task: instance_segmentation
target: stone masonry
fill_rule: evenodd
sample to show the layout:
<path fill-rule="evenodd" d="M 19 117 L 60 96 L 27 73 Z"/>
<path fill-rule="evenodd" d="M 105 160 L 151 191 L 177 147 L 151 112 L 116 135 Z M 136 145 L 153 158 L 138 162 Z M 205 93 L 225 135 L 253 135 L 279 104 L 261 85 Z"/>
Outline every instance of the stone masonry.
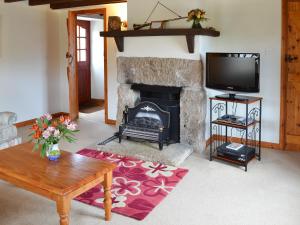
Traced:
<path fill-rule="evenodd" d="M 122 113 L 126 105 L 133 107 L 139 100 L 139 93 L 131 90 L 131 84 L 141 84 L 167 86 L 174 87 L 182 87 L 182 90 L 180 98 L 180 143 L 191 145 L 195 151 L 200 151 L 205 149 L 205 128 L 206 106 L 206 93 L 203 87 L 203 79 L 202 64 L 200 60 L 194 60 L 167 58 L 153 58 L 131 57 L 120 57 L 117 59 L 118 71 L 118 81 L 120 84 L 118 90 L 118 103 L 117 124 L 120 125 L 122 118 Z"/>

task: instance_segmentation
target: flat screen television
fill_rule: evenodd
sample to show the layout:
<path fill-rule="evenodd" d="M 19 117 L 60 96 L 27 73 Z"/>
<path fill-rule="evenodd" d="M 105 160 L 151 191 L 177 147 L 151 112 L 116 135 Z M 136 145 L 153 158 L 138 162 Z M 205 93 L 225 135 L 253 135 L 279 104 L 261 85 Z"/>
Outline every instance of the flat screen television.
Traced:
<path fill-rule="evenodd" d="M 208 88 L 226 91 L 231 95 L 228 96 L 234 97 L 234 94 L 239 92 L 254 93 L 259 92 L 260 63 L 260 55 L 257 53 L 206 53 L 206 87 Z"/>

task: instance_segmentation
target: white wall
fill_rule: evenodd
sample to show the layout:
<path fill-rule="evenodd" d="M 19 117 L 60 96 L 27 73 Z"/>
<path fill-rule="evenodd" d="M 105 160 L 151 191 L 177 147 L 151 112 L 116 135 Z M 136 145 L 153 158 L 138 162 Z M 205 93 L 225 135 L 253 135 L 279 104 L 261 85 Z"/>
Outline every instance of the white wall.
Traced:
<path fill-rule="evenodd" d="M 60 70 L 60 83 L 61 97 L 60 95 L 61 103 L 61 107 L 62 111 L 67 112 L 69 111 L 68 88 L 65 53 L 67 52 L 68 44 L 66 22 L 68 9 L 64 9 L 62 10 L 55 10 L 60 14 L 59 18 L 60 42 L 60 63 L 61 61 Z M 109 38 L 107 42 L 108 50 L 107 48 L 108 54 L 107 58 L 108 62 L 108 113 L 109 119 L 116 119 L 117 109 L 117 103 L 118 99 L 117 92 L 118 85 L 117 80 L 117 71 L 116 60 L 118 51 L 113 38 Z M 98 6 L 88 7 L 84 7 L 73 9 L 74 10 L 86 9 L 93 8 L 106 8 L 107 18 L 112 15 L 122 15 L 126 17 L 127 7 L 127 3 L 121 3 L 117 4 L 103 5 Z"/>
<path fill-rule="evenodd" d="M 221 32 L 221 36 L 212 42 L 207 39 L 201 39 L 200 50 L 204 57 L 205 52 L 212 51 L 237 52 L 256 52 L 260 53 L 261 59 L 260 93 L 255 95 L 263 96 L 262 140 L 279 144 L 280 122 L 280 77 L 281 41 L 281 0 L 266 0 L 262 1 L 258 0 L 245 1 L 233 0 L 220 0 L 210 1 L 206 0 L 204 5 L 211 14 L 213 19 L 209 22 L 212 24 L 217 24 L 218 28 Z M 208 95 L 212 96 L 220 93 L 212 90 L 208 90 Z M 214 6 L 216 2 L 218 3 L 218 7 Z"/>
<path fill-rule="evenodd" d="M 116 57 L 121 55 L 125 56 L 166 57 L 197 59 L 201 56 L 205 61 L 205 53 L 209 51 L 259 52 L 261 56 L 261 92 L 258 94 L 264 98 L 263 109 L 263 141 L 279 143 L 280 88 L 281 0 L 253 0 L 249 1 L 231 0 L 192 0 L 188 1 L 176 0 L 161 0 L 167 5 L 183 16 L 191 9 L 201 7 L 207 11 L 209 19 L 206 26 L 213 26 L 222 32 L 219 38 L 207 37 L 197 37 L 195 54 L 188 54 L 185 37 L 149 37 L 125 38 L 125 53 L 119 53 L 112 38 L 108 38 L 108 77 L 109 119 L 115 119 L 117 106 L 117 78 Z M 47 111 L 56 112 L 69 110 L 68 99 L 68 85 L 66 71 L 67 31 L 66 26 L 67 10 L 49 11 L 48 6 L 28 7 L 27 2 L 22 2 L 7 4 L 0 2 L 0 111 L 9 110 L 17 112 L 21 121 L 34 118 Z M 152 8 L 158 0 L 128 0 L 128 16 L 129 28 L 134 23 L 143 23 Z M 108 15 L 116 15 L 125 14 L 121 11 L 126 9 L 126 4 L 105 5 Z M 173 16 L 162 9 L 156 13 L 152 19 L 163 19 Z M 192 25 L 180 20 L 172 26 L 180 27 Z M 216 95 L 216 91 L 208 90 L 208 96 Z M 104 7 L 102 6 L 95 6 L 89 8 Z"/>
<path fill-rule="evenodd" d="M 103 19 L 99 19 L 101 20 L 96 20 L 90 21 L 91 27 L 90 32 L 91 30 L 91 85 L 91 95 L 92 99 L 104 99 L 104 38 L 99 35 L 100 31 L 104 31 L 104 23 Z"/>
<path fill-rule="evenodd" d="M 279 139 L 280 97 L 280 59 L 281 37 L 281 0 L 253 0 L 249 1 L 233 0 L 192 0 L 188 1 L 176 0 L 164 0 L 163 3 L 183 16 L 190 10 L 194 8 L 202 8 L 206 10 L 209 21 L 203 24 L 205 26 L 212 26 L 221 31 L 221 36 L 217 38 L 209 37 L 198 37 L 196 45 L 195 54 L 188 54 L 185 37 L 147 37 L 125 38 L 125 52 L 118 54 L 123 56 L 160 57 L 168 57 L 196 59 L 202 58 L 205 62 L 205 53 L 210 51 L 239 52 L 257 52 L 261 54 L 261 92 L 258 94 L 264 98 L 263 109 L 262 140 L 266 141 L 278 143 Z M 143 23 L 149 13 L 157 1 L 155 0 L 128 0 L 128 16 L 129 28 L 134 23 Z M 164 19 L 172 16 L 162 9 L 151 19 Z M 178 27 L 188 26 L 192 25 L 182 21 L 172 26 Z M 208 96 L 214 96 L 217 92 L 208 89 Z M 143 4 L 143 8 L 139 7 Z"/>
<path fill-rule="evenodd" d="M 2 1 L 0 3 L 0 111 L 12 111 L 18 113 L 18 121 L 28 120 L 39 116 L 44 113 L 48 112 L 52 113 L 60 111 L 60 104 L 56 94 L 60 92 L 59 83 L 58 34 L 58 29 L 56 25 L 58 21 L 56 13 L 49 10 L 47 6 L 37 7 L 28 7 L 28 2 L 23 2 L 7 4 Z"/>
<path fill-rule="evenodd" d="M 186 40 L 185 36 L 173 37 L 175 36 L 160 36 L 156 37 L 135 37 L 125 38 L 124 53 L 118 54 L 124 56 L 149 57 L 166 57 L 177 58 L 198 59 L 200 58 L 199 51 L 199 43 L 197 42 L 195 46 L 195 54 L 189 54 L 187 47 Z M 156 0 L 128 0 L 128 23 L 130 29 L 134 23 L 140 24 L 144 23 L 153 8 L 157 2 Z M 160 2 L 163 3 L 173 10 L 185 17 L 187 13 L 191 9 L 200 7 L 199 0 L 191 0 L 187 1 L 177 0 L 165 0 Z M 162 7 L 158 7 L 153 15 L 150 20 L 168 19 L 177 17 Z M 190 23 L 185 20 L 181 20 L 173 23 L 168 27 L 185 27 L 187 28 L 192 26 L 191 21 Z M 141 4 L 143 7 L 141 8 Z"/>

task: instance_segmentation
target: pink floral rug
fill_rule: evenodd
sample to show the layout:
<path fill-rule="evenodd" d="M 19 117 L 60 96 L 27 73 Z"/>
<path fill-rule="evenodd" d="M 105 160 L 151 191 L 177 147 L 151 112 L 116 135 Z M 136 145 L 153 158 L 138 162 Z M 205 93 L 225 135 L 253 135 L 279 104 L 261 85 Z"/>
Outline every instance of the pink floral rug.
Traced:
<path fill-rule="evenodd" d="M 139 220 L 143 220 L 169 193 L 173 190 L 178 182 L 187 174 L 188 170 L 140 160 L 134 158 L 121 156 L 115 154 L 102 152 L 97 150 L 83 149 L 78 154 L 89 157 L 114 163 L 118 165 L 113 174 L 112 199 L 112 210 L 113 212 Z M 101 186 L 97 186 L 76 198 L 79 201 L 91 205 L 103 208 L 103 190 Z"/>

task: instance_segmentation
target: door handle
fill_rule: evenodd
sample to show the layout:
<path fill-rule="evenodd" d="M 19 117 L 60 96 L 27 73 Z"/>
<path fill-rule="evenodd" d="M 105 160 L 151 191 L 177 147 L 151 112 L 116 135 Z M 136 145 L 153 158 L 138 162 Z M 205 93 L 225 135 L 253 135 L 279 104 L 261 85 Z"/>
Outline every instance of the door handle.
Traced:
<path fill-rule="evenodd" d="M 72 64 L 73 62 L 73 58 L 72 53 L 71 55 L 68 51 L 66 54 L 66 58 L 68 59 L 68 64 Z"/>
<path fill-rule="evenodd" d="M 293 56 L 288 54 L 288 56 L 287 54 L 285 58 L 286 62 L 292 62 L 298 60 L 298 56 Z"/>

